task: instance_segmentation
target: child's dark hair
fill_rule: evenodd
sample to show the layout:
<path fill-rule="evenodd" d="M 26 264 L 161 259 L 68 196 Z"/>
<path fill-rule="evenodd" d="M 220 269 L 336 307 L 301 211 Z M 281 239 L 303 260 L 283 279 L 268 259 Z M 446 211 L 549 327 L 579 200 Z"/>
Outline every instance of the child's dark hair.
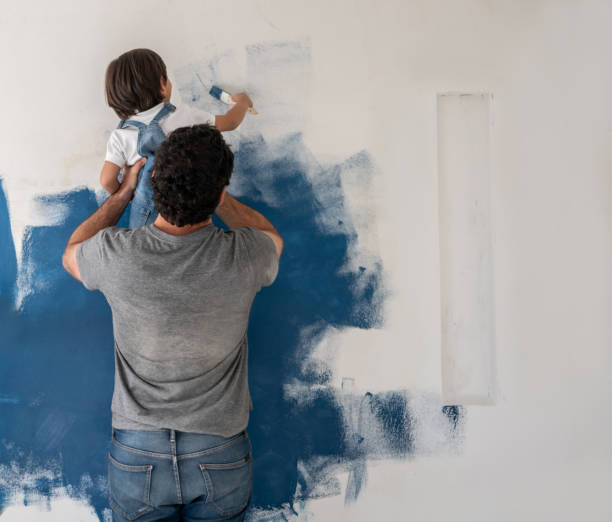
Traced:
<path fill-rule="evenodd" d="M 106 72 L 105 87 L 107 102 L 120 118 L 124 120 L 137 113 L 148 109 L 160 103 L 163 99 L 160 80 L 167 81 L 167 73 L 165 64 L 159 55 L 150 49 L 134 49 L 123 54 L 109 63 Z"/>
<path fill-rule="evenodd" d="M 167 221 L 176 226 L 193 225 L 207 220 L 217 207 L 223 188 L 229 184 L 234 162 L 234 155 L 217 129 L 207 123 L 188 127 L 179 128 L 172 132 L 156 151 L 154 166 L 154 175 L 152 179 L 154 205 L 159 214 Z"/>

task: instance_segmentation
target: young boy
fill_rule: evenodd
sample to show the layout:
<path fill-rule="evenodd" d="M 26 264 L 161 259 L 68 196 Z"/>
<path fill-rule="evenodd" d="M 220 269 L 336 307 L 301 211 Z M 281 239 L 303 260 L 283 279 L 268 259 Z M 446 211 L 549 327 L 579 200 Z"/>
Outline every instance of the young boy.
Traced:
<path fill-rule="evenodd" d="M 168 134 L 177 128 L 203 123 L 209 123 L 221 131 L 233 130 L 238 127 L 252 103 L 249 97 L 243 93 L 232 96 L 235 105 L 225 114 L 215 116 L 207 112 L 185 105 L 176 107 L 169 103 L 173 87 L 167 76 L 166 66 L 158 54 L 149 49 L 135 49 L 123 54 L 111 62 L 107 68 L 105 86 L 107 102 L 121 119 L 118 127 L 110 135 L 104 164 L 100 176 L 101 185 L 110 195 L 119 188 L 119 173 L 124 166 L 135 164 L 141 157 L 146 157 L 146 163 L 139 175 L 138 185 L 133 197 L 129 223 L 129 228 L 135 228 L 153 223 L 157 214 L 153 205 L 151 181 L 155 151 Z"/>

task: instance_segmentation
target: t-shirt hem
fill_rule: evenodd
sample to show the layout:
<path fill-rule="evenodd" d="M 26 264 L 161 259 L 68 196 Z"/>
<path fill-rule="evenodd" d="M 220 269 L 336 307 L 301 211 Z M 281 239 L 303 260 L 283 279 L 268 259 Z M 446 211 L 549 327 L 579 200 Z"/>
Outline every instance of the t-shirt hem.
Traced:
<path fill-rule="evenodd" d="M 113 416 L 112 423 L 112 428 L 120 430 L 149 431 L 159 431 L 171 429 L 178 431 L 192 433 L 223 436 L 227 438 L 233 436 L 246 430 L 248 425 L 248 418 L 246 423 L 240 425 L 236 428 L 228 429 L 230 430 L 208 429 L 200 428 L 178 424 L 174 424 L 166 426 L 150 425 L 142 424 L 134 421 L 126 420 L 122 421 Z"/>

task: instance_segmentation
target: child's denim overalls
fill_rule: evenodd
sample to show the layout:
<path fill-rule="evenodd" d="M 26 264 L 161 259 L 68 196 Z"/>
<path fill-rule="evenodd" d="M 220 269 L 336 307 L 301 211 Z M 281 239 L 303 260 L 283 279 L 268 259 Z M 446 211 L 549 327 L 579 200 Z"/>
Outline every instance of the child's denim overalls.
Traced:
<path fill-rule="evenodd" d="M 138 128 L 138 143 L 137 147 L 138 153 L 141 157 L 146 157 L 146 163 L 140 172 L 137 186 L 132 201 L 128 228 L 132 229 L 153 223 L 158 215 L 153 204 L 153 194 L 151 180 L 154 164 L 154 156 L 158 146 L 167 138 L 160 126 L 160 121 L 176 108 L 167 101 L 161 109 L 148 125 L 134 120 L 121 120 L 118 126 L 119 129 L 131 126 Z"/>

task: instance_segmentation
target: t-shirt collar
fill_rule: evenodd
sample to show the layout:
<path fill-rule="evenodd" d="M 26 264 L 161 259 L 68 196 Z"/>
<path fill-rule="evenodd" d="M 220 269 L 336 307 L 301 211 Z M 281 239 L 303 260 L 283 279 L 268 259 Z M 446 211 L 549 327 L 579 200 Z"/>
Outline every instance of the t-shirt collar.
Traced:
<path fill-rule="evenodd" d="M 158 228 L 153 223 L 145 227 L 153 234 L 153 235 L 160 239 L 177 243 L 184 243 L 201 240 L 208 235 L 219 229 L 211 223 L 191 233 L 184 235 L 175 235 L 167 233 Z"/>

